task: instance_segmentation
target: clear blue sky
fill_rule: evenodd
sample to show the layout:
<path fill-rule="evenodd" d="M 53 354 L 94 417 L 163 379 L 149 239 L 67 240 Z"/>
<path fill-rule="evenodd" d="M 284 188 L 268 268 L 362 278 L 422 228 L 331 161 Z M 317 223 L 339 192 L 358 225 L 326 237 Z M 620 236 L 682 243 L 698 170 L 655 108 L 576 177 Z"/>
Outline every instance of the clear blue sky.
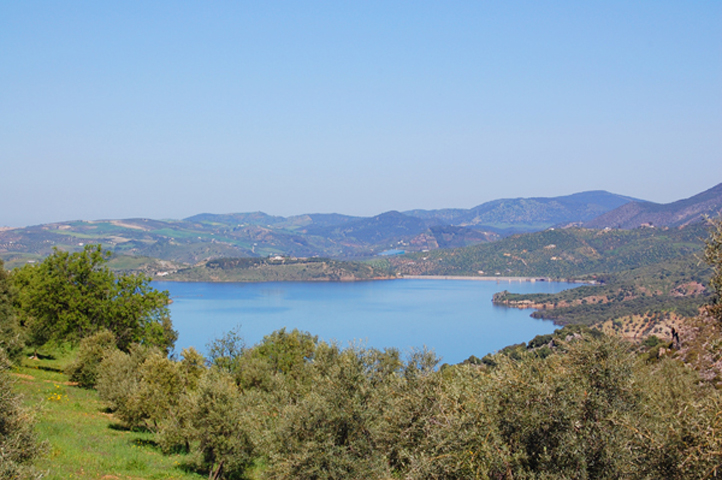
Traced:
<path fill-rule="evenodd" d="M 138 217 L 181 218 L 202 212 L 223 213 L 261 210 L 277 216 L 325 211 L 369 216 L 393 209 L 469 207 L 500 197 L 557 196 L 596 188 L 664 203 L 690 196 L 722 182 L 722 1 L 390 1 L 345 2 L 203 1 L 194 2 L 0 1 L 0 226 L 18 226 L 65 220 Z"/>

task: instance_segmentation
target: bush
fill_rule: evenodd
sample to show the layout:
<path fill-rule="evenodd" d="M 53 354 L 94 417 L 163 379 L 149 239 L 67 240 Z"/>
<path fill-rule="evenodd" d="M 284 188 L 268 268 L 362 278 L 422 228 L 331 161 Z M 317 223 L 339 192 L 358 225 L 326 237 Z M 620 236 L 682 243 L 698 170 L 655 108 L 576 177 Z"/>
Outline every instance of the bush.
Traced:
<path fill-rule="evenodd" d="M 713 274 L 709 284 L 714 293 L 714 297 L 710 306 L 710 313 L 722 322 L 722 218 L 718 218 L 714 220 L 709 220 L 710 230 L 709 238 L 706 240 L 705 257 L 706 262 L 713 268 Z"/>
<path fill-rule="evenodd" d="M 120 420 L 129 427 L 145 426 L 145 421 L 148 417 L 145 413 L 145 406 L 141 404 L 138 393 L 141 376 L 140 372 L 142 364 L 153 354 L 159 352 L 155 349 L 136 344 L 131 346 L 128 353 L 117 350 L 113 350 L 105 355 L 98 368 L 96 386 L 100 398 L 108 403 L 111 409 Z"/>
<path fill-rule="evenodd" d="M 0 260 L 0 349 L 3 349 L 11 361 L 16 361 L 21 356 L 24 345 L 23 337 L 13 309 L 13 296 L 9 279 L 4 267 L 2 260 Z"/>
<path fill-rule="evenodd" d="M 637 371 L 635 376 L 643 395 L 644 407 L 633 426 L 639 433 L 635 448 L 639 452 L 638 473 L 639 478 L 658 478 L 677 479 L 714 477 L 720 470 L 722 463 L 722 396 L 719 391 L 700 383 L 698 374 L 680 362 L 667 358 Z"/>
<path fill-rule="evenodd" d="M 278 428 L 273 434 L 276 440 L 271 465 L 268 472 L 270 478 L 279 479 L 285 478 L 336 479 L 388 478 L 390 473 L 385 456 L 376 446 L 375 422 L 378 412 L 373 406 L 375 391 L 368 377 L 369 358 L 361 351 L 348 349 L 338 354 L 332 353 L 324 358 L 314 360 L 314 366 L 320 374 L 313 377 L 313 389 L 298 402 L 287 405 L 281 415 Z"/>
<path fill-rule="evenodd" d="M 40 478 L 39 474 L 34 470 L 30 464 L 43 450 L 44 445 L 38 443 L 34 430 L 34 417 L 32 413 L 22 406 L 21 397 L 12 391 L 12 382 L 6 371 L 9 365 L 8 359 L 4 351 L 0 348 L 0 479 L 9 480 Z"/>
<path fill-rule="evenodd" d="M 243 479 L 245 469 L 251 464 L 253 457 L 253 446 L 244 417 L 244 409 L 240 401 L 240 392 L 229 374 L 212 368 L 200 381 L 192 421 L 199 445 L 199 451 L 201 455 L 201 467 L 210 471 L 209 478 Z"/>
<path fill-rule="evenodd" d="M 82 340 L 79 347 L 76 359 L 66 367 L 65 372 L 73 382 L 77 382 L 79 386 L 86 388 L 93 388 L 97 382 L 98 368 L 105 355 L 116 348 L 116 342 L 115 337 L 110 331 L 104 330 Z"/>

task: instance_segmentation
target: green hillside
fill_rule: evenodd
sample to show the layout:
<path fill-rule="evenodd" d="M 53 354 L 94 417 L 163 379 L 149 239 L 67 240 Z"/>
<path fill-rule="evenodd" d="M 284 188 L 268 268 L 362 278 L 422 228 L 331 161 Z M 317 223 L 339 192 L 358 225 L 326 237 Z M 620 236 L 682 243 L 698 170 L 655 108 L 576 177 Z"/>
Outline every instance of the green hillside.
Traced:
<path fill-rule="evenodd" d="M 655 264 L 701 251 L 707 233 L 704 225 L 694 225 L 681 229 L 666 229 L 646 228 L 631 230 L 550 229 L 542 232 L 517 235 L 495 242 L 448 250 L 439 250 L 396 257 L 389 260 L 392 266 L 401 274 L 416 275 L 518 276 L 527 277 L 549 277 L 557 279 L 594 279 L 599 275 L 613 273 Z"/>
<path fill-rule="evenodd" d="M 531 317 L 553 320 L 560 324 L 600 325 L 606 321 L 639 316 L 648 316 L 650 328 L 671 317 L 693 317 L 698 314 L 699 308 L 711 299 L 706 283 L 712 272 L 706 264 L 700 262 L 696 255 L 688 255 L 678 259 L 663 261 L 656 264 L 598 277 L 601 285 L 583 286 L 554 294 L 519 294 L 500 292 L 494 296 L 494 304 L 513 307 L 537 309 Z M 619 329 L 623 326 L 619 323 L 611 324 Z"/>
<path fill-rule="evenodd" d="M 179 270 L 162 277 L 163 280 L 176 281 L 230 282 L 308 281 L 358 281 L 390 278 L 388 272 L 359 262 L 350 262 L 319 258 L 301 259 L 285 257 L 270 257 L 265 259 L 251 258 L 227 258 L 208 261 L 202 265 Z"/>

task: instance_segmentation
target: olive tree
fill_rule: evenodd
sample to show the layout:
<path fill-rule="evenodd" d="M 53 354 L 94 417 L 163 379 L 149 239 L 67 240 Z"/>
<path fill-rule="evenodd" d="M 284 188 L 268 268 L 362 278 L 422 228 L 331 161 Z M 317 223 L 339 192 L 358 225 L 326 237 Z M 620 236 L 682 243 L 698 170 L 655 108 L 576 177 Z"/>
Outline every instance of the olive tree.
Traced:
<path fill-rule="evenodd" d="M 109 330 L 103 330 L 93 335 L 85 338 L 80 343 L 76 359 L 66 367 L 65 372 L 73 382 L 77 382 L 79 386 L 86 388 L 91 388 L 95 386 L 97 379 L 97 371 L 99 366 L 105 355 L 116 348 L 115 336 Z"/>
<path fill-rule="evenodd" d="M 23 338 L 13 307 L 13 294 L 9 277 L 4 268 L 2 260 L 0 260 L 0 349 L 4 349 L 8 357 L 12 360 L 16 360 L 20 355 L 24 346 Z"/>
<path fill-rule="evenodd" d="M 710 309 L 710 313 L 719 320 L 722 321 L 722 218 L 718 218 L 714 220 L 709 220 L 710 228 L 710 235 L 706 241 L 705 256 L 705 260 L 713 268 L 713 274 L 710 280 L 710 286 L 713 291 L 714 295 Z"/>
<path fill-rule="evenodd" d="M 12 382 L 6 371 L 9 363 L 4 351 L 0 348 L 0 479 L 27 479 L 40 477 L 30 464 L 42 451 L 43 445 L 38 442 L 34 430 L 34 419 L 32 413 L 23 407 L 20 396 L 14 393 L 12 389 Z"/>

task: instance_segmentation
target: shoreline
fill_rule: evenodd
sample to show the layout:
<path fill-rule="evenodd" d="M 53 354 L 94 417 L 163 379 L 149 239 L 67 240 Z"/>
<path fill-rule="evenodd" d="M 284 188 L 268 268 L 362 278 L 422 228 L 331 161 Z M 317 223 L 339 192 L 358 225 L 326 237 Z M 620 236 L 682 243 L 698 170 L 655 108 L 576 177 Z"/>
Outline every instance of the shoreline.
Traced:
<path fill-rule="evenodd" d="M 356 278 L 352 279 L 348 278 L 340 279 L 319 278 L 309 279 L 292 279 L 247 280 L 193 279 L 195 280 L 168 278 L 163 277 L 157 278 L 152 278 L 152 281 L 163 282 L 194 283 L 283 283 L 287 282 L 296 283 L 350 283 L 374 281 L 401 280 L 431 280 L 492 281 L 498 284 L 503 283 L 520 283 L 527 282 L 531 283 L 544 282 L 596 285 L 595 281 L 572 279 L 556 279 L 548 277 L 474 276 L 455 276 L 433 275 L 402 275 L 398 276 L 388 276 L 360 279 Z"/>
<path fill-rule="evenodd" d="M 593 285 L 597 283 L 593 281 L 585 281 L 573 279 L 555 279 L 548 277 L 529 277 L 485 276 L 453 276 L 431 275 L 404 275 L 396 278 L 403 279 L 454 280 L 489 281 L 494 281 L 498 283 L 505 282 L 505 283 L 520 282 L 532 282 L 530 283 L 543 282 L 571 283 L 588 284 Z"/>

